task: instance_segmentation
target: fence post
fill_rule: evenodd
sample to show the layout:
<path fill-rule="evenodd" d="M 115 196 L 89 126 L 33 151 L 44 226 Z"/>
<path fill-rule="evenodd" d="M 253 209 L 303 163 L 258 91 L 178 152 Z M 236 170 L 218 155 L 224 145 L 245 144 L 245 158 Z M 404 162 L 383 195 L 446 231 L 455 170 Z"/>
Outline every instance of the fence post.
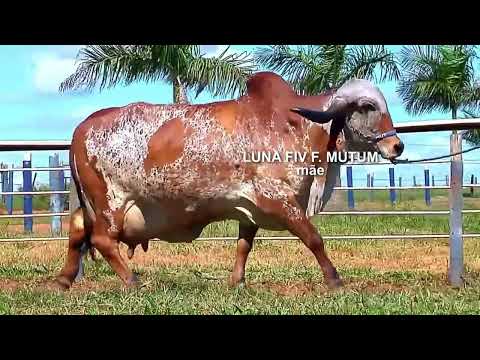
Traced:
<path fill-rule="evenodd" d="M 370 177 L 370 187 L 374 188 L 374 173 L 372 173 Z M 374 194 L 374 190 L 371 190 L 370 193 L 370 200 L 373 201 Z"/>
<path fill-rule="evenodd" d="M 59 190 L 62 191 L 66 190 L 65 185 L 65 174 L 64 170 L 60 170 L 58 173 L 58 182 Z M 59 195 L 60 203 L 59 208 L 60 206 L 61 212 L 63 212 L 65 211 L 65 195 L 61 194 L 57 194 Z M 63 162 L 59 165 L 63 167 L 64 166 Z"/>
<path fill-rule="evenodd" d="M 372 186 L 372 176 L 369 172 L 367 175 L 367 187 L 371 188 Z M 374 200 L 372 198 L 372 194 L 373 190 L 370 190 L 368 193 L 368 200 L 370 201 Z"/>
<path fill-rule="evenodd" d="M 417 185 L 416 181 L 416 177 L 414 175 L 413 178 L 413 186 L 416 187 Z"/>
<path fill-rule="evenodd" d="M 426 205 L 429 206 L 431 205 L 431 189 L 427 188 L 425 188 L 424 196 L 425 198 Z M 425 186 L 430 186 L 430 176 L 429 169 L 424 169 L 424 172 Z"/>
<path fill-rule="evenodd" d="M 452 286 L 460 288 L 463 284 L 463 271 L 464 267 L 463 258 L 463 243 L 462 228 L 463 220 L 462 216 L 463 202 L 463 167 L 462 154 L 452 156 L 450 164 L 451 182 L 449 195 L 450 215 L 449 221 L 450 229 L 450 245 L 449 280 Z M 452 131 L 450 146 L 451 153 L 462 152 L 462 138 L 460 132 Z"/>
<path fill-rule="evenodd" d="M 59 191 L 63 190 L 62 171 L 49 171 L 49 183 L 51 191 Z M 63 212 L 63 196 L 60 194 L 52 194 L 50 198 L 50 211 L 57 213 L 59 212 Z M 53 216 L 51 223 L 51 230 L 54 235 L 60 235 L 62 228 L 62 221 L 61 216 Z M 55 153 L 53 156 L 49 156 L 49 167 L 59 167 L 59 154 Z"/>
<path fill-rule="evenodd" d="M 6 204 L 8 215 L 12 215 L 13 213 L 13 194 L 9 194 L 11 195 L 7 195 L 6 202 Z M 13 192 L 13 185 L 14 181 L 13 178 L 14 172 L 12 170 L 8 172 L 7 191 L 9 192 Z M 12 163 L 12 169 L 13 169 L 14 165 Z"/>
<path fill-rule="evenodd" d="M 433 174 L 432 176 L 432 187 L 436 186 L 435 185 L 435 179 Z"/>
<path fill-rule="evenodd" d="M 471 181 L 469 182 L 473 185 L 474 184 L 474 180 L 475 180 L 473 173 L 471 176 Z M 471 187 L 470 190 L 471 195 L 473 196 L 474 194 L 474 187 Z"/>
<path fill-rule="evenodd" d="M 389 169 L 389 175 L 390 187 L 394 187 L 395 185 L 394 168 L 392 167 L 390 168 Z M 392 204 L 395 204 L 396 202 L 396 193 L 395 189 L 390 189 L 390 200 Z"/>
<path fill-rule="evenodd" d="M 347 187 L 353 187 L 352 167 L 353 166 L 347 166 L 346 170 L 347 172 Z M 354 204 L 354 197 L 353 190 L 349 190 L 347 191 L 348 203 L 348 207 L 351 209 L 353 209 L 355 205 Z"/>
<path fill-rule="evenodd" d="M 23 173 L 23 182 L 22 191 L 29 192 L 33 191 L 32 180 L 32 170 L 24 170 Z M 23 211 L 25 215 L 31 215 L 33 212 L 33 206 L 32 195 L 23 195 Z M 33 232 L 33 217 L 24 217 L 24 232 Z M 22 165 L 23 169 L 32 167 L 31 162 L 31 152 L 26 152 Z"/>
<path fill-rule="evenodd" d="M 402 187 L 402 178 L 400 175 L 399 180 L 399 187 Z M 399 200 L 401 203 L 402 192 L 403 191 L 399 191 Z"/>
<path fill-rule="evenodd" d="M 2 185 L 1 190 L 2 192 L 6 192 L 7 186 L 7 179 L 8 175 L 6 171 L 2 171 L 0 174 L 1 174 L 1 179 Z M 6 195 L 2 195 L 1 197 L 3 205 L 4 204 L 6 203 Z M 1 169 L 5 169 L 6 167 L 7 166 L 2 163 L 1 162 L 0 167 Z"/>
<path fill-rule="evenodd" d="M 445 180 L 446 186 L 449 186 L 449 178 L 447 174 L 445 177 Z"/>

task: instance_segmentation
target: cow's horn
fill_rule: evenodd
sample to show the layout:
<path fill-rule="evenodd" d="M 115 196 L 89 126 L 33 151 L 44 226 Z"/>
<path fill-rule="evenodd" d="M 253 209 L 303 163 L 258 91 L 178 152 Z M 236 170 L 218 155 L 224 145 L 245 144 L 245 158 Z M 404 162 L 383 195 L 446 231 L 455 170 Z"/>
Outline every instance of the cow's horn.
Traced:
<path fill-rule="evenodd" d="M 335 117 L 333 112 L 327 111 L 321 111 L 313 110 L 302 108 L 292 108 L 291 111 L 296 113 L 314 122 L 324 124 L 324 123 L 328 123 L 330 121 Z"/>

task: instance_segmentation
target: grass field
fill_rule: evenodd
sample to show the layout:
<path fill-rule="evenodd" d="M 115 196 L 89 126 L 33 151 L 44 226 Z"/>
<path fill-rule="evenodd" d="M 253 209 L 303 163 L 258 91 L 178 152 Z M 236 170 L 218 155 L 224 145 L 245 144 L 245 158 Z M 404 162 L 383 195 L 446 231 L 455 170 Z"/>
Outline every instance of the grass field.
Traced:
<path fill-rule="evenodd" d="M 247 267 L 247 287 L 242 289 L 230 289 L 227 283 L 235 251 L 234 244 L 221 242 L 178 245 L 154 243 L 146 254 L 139 250 L 130 264 L 140 275 L 144 287 L 136 290 L 124 290 L 120 282 L 103 260 L 86 262 L 86 277 L 65 294 L 42 290 L 42 281 L 49 279 L 60 269 L 65 252 L 65 244 L 27 244 L 2 246 L 0 273 L 0 313 L 5 314 L 476 314 L 480 313 L 480 250 L 478 242 L 469 239 L 466 243 L 467 283 L 465 289 L 455 290 L 448 287 L 445 276 L 448 256 L 447 244 L 441 241 L 430 242 L 397 241 L 388 243 L 377 241 L 347 242 L 331 241 L 327 244 L 330 255 L 345 280 L 345 288 L 335 291 L 327 290 L 315 261 L 303 245 L 296 242 L 264 242 L 256 245 Z"/>
<path fill-rule="evenodd" d="M 86 261 L 86 277 L 65 294 L 44 289 L 43 283 L 54 277 L 61 268 L 66 254 L 66 242 L 6 243 L 0 245 L 0 314 L 480 314 L 480 239 L 465 239 L 466 286 L 460 290 L 450 288 L 447 281 L 448 257 L 448 239 L 436 239 L 427 241 L 407 240 L 326 241 L 327 252 L 346 283 L 343 289 L 332 291 L 324 286 L 321 272 L 312 254 L 298 241 L 257 241 L 247 264 L 247 284 L 245 288 L 233 289 L 228 286 L 228 279 L 235 257 L 235 243 L 222 241 L 187 244 L 169 244 L 153 241 L 147 254 L 139 247 L 128 265 L 139 274 L 143 286 L 139 289 L 125 290 L 120 281 L 101 257 L 96 263 L 91 260 Z M 330 216 L 313 218 L 322 235 L 448 233 L 448 216 L 390 216 L 386 217 L 360 216 Z M 425 209 L 422 192 L 412 195 L 404 194 L 401 202 L 394 206 L 390 205 L 387 191 L 370 201 L 368 193 L 356 192 L 358 209 Z M 237 236 L 237 226 L 234 222 L 214 223 L 206 229 L 201 236 Z M 464 232 L 480 232 L 479 215 L 464 215 Z M 448 209 L 448 198 L 444 192 L 433 194 L 432 209 Z M 479 208 L 479 199 L 466 193 L 465 208 Z M 14 224 L 5 225 L 1 237 L 22 235 L 10 229 Z M 346 208 L 342 196 L 337 203 L 333 202 L 332 209 Z M 258 235 L 278 235 L 283 233 L 262 231 Z"/>

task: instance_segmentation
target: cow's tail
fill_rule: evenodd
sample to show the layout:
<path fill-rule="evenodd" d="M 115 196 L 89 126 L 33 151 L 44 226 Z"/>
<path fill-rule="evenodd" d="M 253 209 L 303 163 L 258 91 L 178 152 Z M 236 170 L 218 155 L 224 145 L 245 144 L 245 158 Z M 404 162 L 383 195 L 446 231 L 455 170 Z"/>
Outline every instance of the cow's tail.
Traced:
<path fill-rule="evenodd" d="M 70 202 L 70 214 L 73 215 L 73 213 L 79 209 L 81 209 L 82 216 L 83 222 L 83 226 L 85 230 L 85 240 L 81 248 L 82 257 L 88 251 L 94 261 L 96 259 L 95 250 L 91 242 L 91 234 L 86 230 L 90 228 L 86 223 L 88 214 L 87 211 L 87 207 L 80 182 L 76 165 L 74 152 L 70 150 L 70 155 L 69 162 L 70 160 L 71 178 L 73 181 L 74 186 L 71 186 L 70 193 L 69 204 Z"/>

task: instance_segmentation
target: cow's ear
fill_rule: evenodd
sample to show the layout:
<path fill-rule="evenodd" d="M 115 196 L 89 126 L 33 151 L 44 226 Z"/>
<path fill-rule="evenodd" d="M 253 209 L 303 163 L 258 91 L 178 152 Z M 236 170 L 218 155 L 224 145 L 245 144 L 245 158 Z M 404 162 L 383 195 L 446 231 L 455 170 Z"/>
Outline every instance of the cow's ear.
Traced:
<path fill-rule="evenodd" d="M 333 119 L 334 117 L 333 113 L 329 112 L 313 110 L 302 108 L 292 108 L 291 111 L 296 113 L 314 122 L 323 124 L 327 123 Z"/>

